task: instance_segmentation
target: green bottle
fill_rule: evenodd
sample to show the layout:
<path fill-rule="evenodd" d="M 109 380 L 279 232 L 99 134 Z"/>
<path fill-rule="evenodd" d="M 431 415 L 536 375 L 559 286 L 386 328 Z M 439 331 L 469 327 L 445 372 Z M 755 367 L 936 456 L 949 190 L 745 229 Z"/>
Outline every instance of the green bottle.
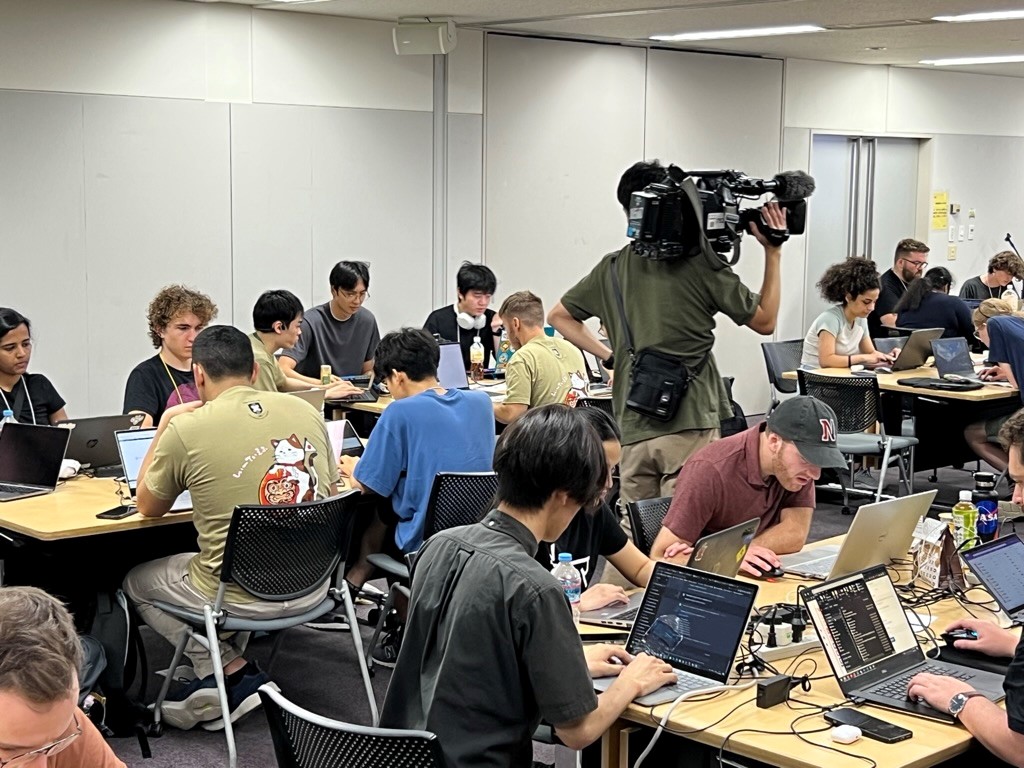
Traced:
<path fill-rule="evenodd" d="M 978 509 L 972 502 L 972 492 L 968 490 L 961 490 L 959 494 L 959 502 L 951 508 L 954 524 L 954 542 L 957 548 L 968 549 L 976 545 Z"/>

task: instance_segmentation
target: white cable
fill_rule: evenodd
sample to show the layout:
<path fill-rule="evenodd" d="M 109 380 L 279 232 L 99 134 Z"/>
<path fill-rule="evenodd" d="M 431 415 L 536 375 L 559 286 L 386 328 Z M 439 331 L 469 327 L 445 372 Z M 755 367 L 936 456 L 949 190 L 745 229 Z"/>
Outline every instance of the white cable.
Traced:
<path fill-rule="evenodd" d="M 754 679 L 746 683 L 720 686 L 682 693 L 675 699 L 665 713 L 648 745 L 635 762 L 632 768 L 639 768 L 654 747 L 672 713 L 678 704 L 692 697 L 701 696 L 708 694 L 734 690 L 745 690 L 754 686 L 758 680 Z"/>

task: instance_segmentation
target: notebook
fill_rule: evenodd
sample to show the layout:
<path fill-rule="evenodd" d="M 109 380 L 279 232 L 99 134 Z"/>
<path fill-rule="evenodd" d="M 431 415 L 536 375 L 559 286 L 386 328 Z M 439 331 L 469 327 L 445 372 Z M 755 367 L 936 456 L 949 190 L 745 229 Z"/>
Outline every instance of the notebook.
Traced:
<path fill-rule="evenodd" d="M 1024 622 L 1024 542 L 1016 534 L 1011 534 L 960 552 L 962 558 L 985 587 L 992 595 L 1002 610 L 1015 622 Z"/>
<path fill-rule="evenodd" d="M 58 426 L 67 426 L 71 431 L 66 456 L 79 462 L 83 469 L 92 469 L 97 476 L 106 476 L 115 477 L 122 474 L 120 460 L 114 435 L 115 431 L 126 430 L 139 426 L 146 416 L 140 413 L 65 420 L 57 423 Z"/>
<path fill-rule="evenodd" d="M 655 565 L 639 613 L 627 639 L 626 651 L 634 655 L 645 652 L 669 663 L 678 675 L 676 683 L 634 700 L 638 705 L 651 706 L 671 701 L 684 693 L 700 691 L 725 685 L 746 627 L 758 589 L 756 584 L 658 561 Z M 616 677 L 594 679 L 594 688 L 599 691 L 608 690 Z"/>
<path fill-rule="evenodd" d="M 976 373 L 970 354 L 966 339 L 962 337 L 935 339 L 931 344 L 936 368 L 940 377 L 944 378 L 950 375 L 975 380 L 980 380 Z"/>
<path fill-rule="evenodd" d="M 810 617 L 843 694 L 856 702 L 863 701 L 935 720 L 955 722 L 952 716 L 925 703 L 907 700 L 907 684 L 914 675 L 925 672 L 959 678 L 994 702 L 1003 699 L 1003 675 L 925 657 L 919 646 L 908 618 L 884 566 L 875 567 L 809 588 L 803 592 Z"/>
<path fill-rule="evenodd" d="M 0 502 L 4 502 L 51 493 L 56 487 L 70 436 L 72 430 L 50 426 L 41 426 L 11 422 L 4 425 L 0 435 Z"/>
<path fill-rule="evenodd" d="M 124 476 L 132 501 L 136 500 L 138 476 L 143 460 L 157 432 L 156 428 L 125 430 L 114 433 L 121 461 L 124 471 Z M 171 512 L 185 511 L 193 508 L 190 493 L 186 490 L 175 499 L 170 509 Z"/>
<path fill-rule="evenodd" d="M 342 456 L 361 457 L 365 449 L 365 445 L 352 424 L 348 419 L 328 421 L 326 425 L 336 462 Z"/>
<path fill-rule="evenodd" d="M 926 515 L 937 494 L 936 489 L 912 495 L 860 506 L 841 545 L 817 547 L 781 557 L 782 567 L 788 573 L 822 580 L 839 577 L 876 565 L 886 565 L 896 559 L 905 557 L 912 542 L 914 529 L 921 517 Z"/>

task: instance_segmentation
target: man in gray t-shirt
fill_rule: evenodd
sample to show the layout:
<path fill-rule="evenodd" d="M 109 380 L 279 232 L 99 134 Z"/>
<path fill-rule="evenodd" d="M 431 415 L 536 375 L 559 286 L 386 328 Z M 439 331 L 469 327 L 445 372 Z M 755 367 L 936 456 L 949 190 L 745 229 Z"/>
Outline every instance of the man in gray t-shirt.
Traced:
<path fill-rule="evenodd" d="M 330 271 L 331 297 L 330 302 L 311 308 L 305 313 L 301 325 L 301 334 L 295 346 L 282 352 L 278 362 L 287 375 L 292 372 L 319 379 L 321 365 L 330 365 L 332 374 L 340 377 L 372 372 L 376 347 L 380 339 L 377 323 L 373 314 L 362 306 L 368 296 L 369 274 L 368 266 L 365 262 L 341 261 Z"/>

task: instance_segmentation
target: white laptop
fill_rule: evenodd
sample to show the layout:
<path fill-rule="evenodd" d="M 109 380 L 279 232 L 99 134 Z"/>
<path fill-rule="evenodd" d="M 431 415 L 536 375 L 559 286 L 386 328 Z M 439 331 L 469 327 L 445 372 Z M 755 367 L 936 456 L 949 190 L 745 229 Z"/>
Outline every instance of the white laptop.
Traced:
<path fill-rule="evenodd" d="M 124 475 L 133 503 L 136 499 L 138 476 L 142 462 L 157 431 L 156 428 L 124 430 L 115 432 L 115 436 L 119 453 L 124 471 Z M 192 509 L 192 502 L 190 493 L 186 490 L 174 500 L 170 512 L 186 511 Z"/>
<path fill-rule="evenodd" d="M 331 443 L 335 461 L 344 456 L 361 457 L 365 449 L 365 445 L 352 424 L 348 419 L 342 419 L 327 422 L 326 426 Z"/>
<path fill-rule="evenodd" d="M 781 557 L 782 567 L 788 573 L 822 580 L 840 577 L 876 565 L 887 565 L 895 559 L 905 557 L 912 542 L 914 529 L 921 517 L 926 515 L 937 494 L 936 489 L 912 495 L 860 506 L 841 546 L 816 547 Z"/>
<path fill-rule="evenodd" d="M 438 379 L 441 386 L 446 389 L 469 389 L 469 382 L 462 356 L 461 345 L 454 342 L 439 343 L 440 355 L 438 369 Z"/>

